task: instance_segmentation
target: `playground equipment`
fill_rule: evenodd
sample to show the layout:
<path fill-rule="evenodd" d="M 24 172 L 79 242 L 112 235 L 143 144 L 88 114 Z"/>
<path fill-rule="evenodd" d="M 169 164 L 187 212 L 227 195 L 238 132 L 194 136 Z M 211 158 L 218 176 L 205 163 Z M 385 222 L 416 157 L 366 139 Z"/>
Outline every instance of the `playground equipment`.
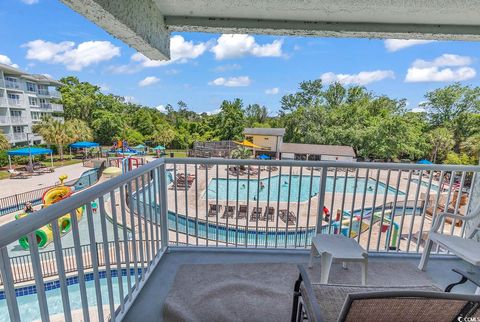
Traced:
<path fill-rule="evenodd" d="M 107 167 L 103 172 L 103 176 L 107 178 L 112 178 L 122 174 L 122 170 L 120 168 L 116 167 Z"/>
<path fill-rule="evenodd" d="M 340 233 L 348 237 L 353 238 L 373 227 L 373 225 L 381 221 L 382 219 L 382 211 L 370 211 L 364 215 L 362 220 L 360 216 L 356 215 L 351 216 L 349 213 L 345 213 L 341 222 L 338 214 L 336 221 L 331 224 L 334 229 L 334 233 L 336 234 Z M 390 209 L 384 211 L 383 216 L 383 220 L 381 224 L 381 232 L 385 234 L 386 244 L 390 250 L 395 250 L 397 246 L 399 229 L 399 225 L 391 220 L 392 210 Z M 390 244 L 388 245 L 389 240 Z"/>
<path fill-rule="evenodd" d="M 118 140 L 114 142 L 112 147 L 109 152 L 113 153 L 117 156 L 120 154 L 124 156 L 127 155 L 134 155 L 138 154 L 138 151 L 129 147 L 128 142 L 125 140 Z"/>
<path fill-rule="evenodd" d="M 145 159 L 142 157 L 137 157 L 127 156 L 125 157 L 109 157 L 108 159 L 108 163 L 109 167 L 114 167 L 121 168 L 123 172 L 124 173 L 125 173 L 141 166 L 145 164 Z"/>
<path fill-rule="evenodd" d="M 47 190 L 42 197 L 42 208 L 48 207 L 53 204 L 58 202 L 71 196 L 74 192 L 72 188 L 64 185 L 64 182 L 68 176 L 64 174 L 59 177 L 60 185 Z M 35 231 L 36 240 L 39 248 L 43 248 L 53 241 L 53 234 L 51 225 L 49 224 Z M 58 219 L 57 222 L 61 236 L 67 234 L 71 229 L 71 214 L 66 214 Z M 19 240 L 19 245 L 26 250 L 29 248 L 28 236 L 22 236 Z M 83 215 L 84 207 L 80 207 L 75 210 L 77 220 L 80 221 Z M 16 219 L 27 217 L 30 213 L 22 213 L 15 216 Z"/>

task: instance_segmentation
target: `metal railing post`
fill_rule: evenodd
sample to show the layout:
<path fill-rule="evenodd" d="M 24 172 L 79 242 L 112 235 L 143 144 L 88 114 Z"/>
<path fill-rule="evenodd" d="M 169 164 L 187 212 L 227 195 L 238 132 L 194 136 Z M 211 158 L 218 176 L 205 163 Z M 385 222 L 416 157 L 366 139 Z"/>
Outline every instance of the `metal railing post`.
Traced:
<path fill-rule="evenodd" d="M 318 196 L 317 217 L 316 230 L 316 234 L 317 234 L 321 233 L 322 229 L 323 213 L 323 209 L 325 201 L 326 185 L 327 176 L 328 172 L 328 168 L 324 165 L 322 168 L 321 178 Z"/>
<path fill-rule="evenodd" d="M 166 164 L 162 163 L 159 167 L 159 174 L 160 178 L 159 191 L 160 215 L 161 237 L 161 247 L 163 251 L 168 247 L 169 241 L 168 219 L 167 194 L 167 189 L 166 168 Z"/>

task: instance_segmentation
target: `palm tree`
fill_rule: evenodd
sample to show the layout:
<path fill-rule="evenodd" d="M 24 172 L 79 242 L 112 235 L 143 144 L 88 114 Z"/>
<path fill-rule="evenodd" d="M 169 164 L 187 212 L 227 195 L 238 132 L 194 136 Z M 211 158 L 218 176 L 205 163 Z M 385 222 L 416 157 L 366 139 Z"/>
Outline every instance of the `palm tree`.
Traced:
<path fill-rule="evenodd" d="M 39 134 L 47 144 L 51 144 L 57 146 L 61 161 L 63 162 L 63 154 L 64 146 L 79 140 L 90 140 L 92 137 L 92 131 L 82 120 L 71 120 L 64 122 L 54 119 L 51 117 L 44 117 L 39 124 L 34 125 L 33 132 Z"/>
<path fill-rule="evenodd" d="M 0 133 L 0 150 L 6 150 L 10 148 L 10 145 L 6 136 L 1 132 Z"/>
<path fill-rule="evenodd" d="M 241 146 L 243 147 L 239 147 L 232 151 L 231 156 L 234 159 L 249 159 L 252 155 L 251 150 L 248 149 L 248 148 Z"/>
<path fill-rule="evenodd" d="M 72 119 L 65 122 L 65 126 L 67 129 L 73 141 L 91 141 L 93 138 L 93 131 L 90 129 L 85 121 L 76 119 Z"/>

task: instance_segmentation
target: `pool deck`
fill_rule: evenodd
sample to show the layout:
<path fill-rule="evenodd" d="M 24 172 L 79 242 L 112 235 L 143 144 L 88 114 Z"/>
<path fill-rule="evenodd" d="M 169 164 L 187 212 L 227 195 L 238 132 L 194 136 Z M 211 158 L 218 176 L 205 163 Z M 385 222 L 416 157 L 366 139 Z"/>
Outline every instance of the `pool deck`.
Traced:
<path fill-rule="evenodd" d="M 59 181 L 58 177 L 63 174 L 68 174 L 68 180 L 76 179 L 80 177 L 82 173 L 93 168 L 84 167 L 81 162 L 76 164 L 55 168 L 54 172 L 41 175 L 37 176 L 33 176 L 27 179 L 5 179 L 0 181 L 2 187 L 9 187 L 0 189 L 0 198 L 7 197 L 12 195 L 26 192 L 46 187 L 53 185 Z"/>
<path fill-rule="evenodd" d="M 290 203 L 274 201 L 269 202 L 262 200 L 236 201 L 219 200 L 218 204 L 223 205 L 222 210 L 217 216 L 207 217 L 209 204 L 216 204 L 216 199 L 205 200 L 205 192 L 211 179 L 216 178 L 228 178 L 234 181 L 237 177 L 227 174 L 227 167 L 223 165 L 215 166 L 207 170 L 199 168 L 195 169 L 195 165 L 188 165 L 186 170 L 188 174 L 198 174 L 189 189 L 175 189 L 173 184 L 169 184 L 168 195 L 168 207 L 169 211 L 197 219 L 229 226 L 248 226 L 254 229 L 259 227 L 287 229 L 287 224 L 279 219 L 277 211 L 281 209 L 288 209 L 296 215 L 298 220 L 295 225 L 288 225 L 288 230 L 293 232 L 296 228 L 316 226 L 319 197 L 313 197 L 306 201 L 298 203 L 293 199 Z M 409 172 L 385 171 L 370 170 L 368 174 L 369 178 L 387 185 L 405 193 L 397 195 L 393 193 L 381 194 L 367 193 L 362 207 L 363 193 L 346 193 L 343 199 L 343 187 L 341 192 L 326 192 L 325 197 L 325 204 L 333 216 L 342 209 L 350 212 L 356 209 L 378 207 L 385 203 L 397 201 L 414 200 L 417 192 L 418 183 L 412 182 L 407 195 L 408 178 Z M 419 238 L 422 222 L 424 222 L 422 233 L 429 230 L 432 222 L 430 217 L 418 212 L 416 216 L 406 215 L 402 223 L 401 216 L 396 216 L 395 221 L 400 227 L 400 235 L 417 234 Z M 361 244 L 367 248 L 376 248 L 378 243 L 380 248 L 385 248 L 385 233 L 381 231 L 379 222 L 360 237 Z M 226 205 L 235 206 L 237 210 L 239 205 L 248 205 L 248 219 L 222 218 L 223 210 Z M 249 220 L 253 207 L 261 207 L 264 212 L 267 207 L 275 207 L 274 221 Z M 359 169 L 358 174 L 354 171 L 346 172 L 337 172 L 337 177 L 366 177 L 368 172 L 364 169 Z M 274 171 L 260 171 L 260 180 L 268 180 L 269 176 L 273 177 L 280 174 L 280 170 Z M 427 187 L 420 185 L 418 207 L 425 198 Z M 309 176 L 313 173 L 314 176 L 319 176 L 321 171 L 304 168 L 302 174 Z M 408 237 L 400 241 L 400 249 L 405 250 L 408 244 L 412 244 L 414 240 L 409 243 Z M 176 169 L 176 173 L 185 173 L 185 167 L 180 164 Z M 292 175 L 299 175 L 301 170 L 297 167 L 292 169 Z M 290 175 L 289 169 L 283 169 L 281 175 Z M 450 232 L 451 225 L 445 224 L 445 231 Z M 431 189 L 430 198 L 435 197 L 437 193 Z M 455 227 L 455 233 L 460 233 L 461 227 Z M 250 179 L 256 180 L 259 175 L 251 175 Z M 461 206 L 458 212 L 462 213 L 466 210 Z M 247 179 L 248 175 L 242 175 L 239 179 Z M 334 172 L 329 170 L 328 175 L 333 176 Z M 412 179 L 418 179 L 418 175 L 412 175 Z M 327 221 L 322 221 L 323 225 L 329 225 Z M 166 169 L 173 170 L 173 165 Z M 182 237 L 178 242 L 185 242 Z M 429 179 L 424 177 L 423 182 Z M 438 185 L 436 181 L 431 182 Z M 420 244 L 419 249 L 423 249 Z"/>

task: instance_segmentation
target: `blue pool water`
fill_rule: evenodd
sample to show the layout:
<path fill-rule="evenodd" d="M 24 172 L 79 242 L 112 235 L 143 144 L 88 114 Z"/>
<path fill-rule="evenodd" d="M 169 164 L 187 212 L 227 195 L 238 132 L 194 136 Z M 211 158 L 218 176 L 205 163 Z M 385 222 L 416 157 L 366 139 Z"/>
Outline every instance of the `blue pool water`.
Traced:
<path fill-rule="evenodd" d="M 291 203 L 299 200 L 303 202 L 318 194 L 320 183 L 320 176 L 316 176 L 280 175 L 270 177 L 270 184 L 268 178 L 261 179 L 259 183 L 258 179 L 235 179 L 214 178 L 209 182 L 208 189 L 208 199 L 214 199 L 223 200 L 227 200 L 227 190 L 228 192 L 228 200 L 237 200 L 237 185 L 238 187 L 238 200 L 255 200 L 258 191 L 258 200 L 263 201 L 269 200 L 286 202 L 290 199 Z M 354 193 L 362 194 L 367 185 L 367 194 L 373 194 L 375 191 L 376 180 L 371 179 L 348 177 L 349 178 L 328 176 L 326 182 L 326 193 L 334 192 L 342 194 L 345 188 L 346 193 Z M 396 189 L 378 181 L 378 186 L 377 195 L 383 195 L 388 188 L 388 194 L 396 194 Z M 403 191 L 398 191 L 398 195 L 404 195 Z M 261 187 L 262 182 L 264 186 L 263 190 Z M 207 191 L 204 196 L 207 197 Z"/>
<path fill-rule="evenodd" d="M 182 215 L 176 215 L 172 211 L 169 214 L 169 229 L 190 236 L 190 243 L 194 243 L 194 239 L 198 236 L 198 238 L 218 240 L 220 242 L 238 243 L 240 245 L 254 245 L 270 247 L 280 246 L 295 247 L 300 247 L 311 244 L 311 237 L 315 236 L 315 227 L 312 226 L 307 229 L 304 227 L 299 227 L 295 233 L 295 225 L 289 227 L 288 230 L 279 228 L 276 233 L 274 224 L 268 230 L 264 227 L 258 227 L 258 230 L 250 230 L 243 226 L 235 226 L 235 219 L 231 221 L 231 227 L 221 224 L 217 225 L 213 217 L 208 223 L 204 220 L 197 220 L 194 218 L 187 218 Z"/>
<path fill-rule="evenodd" d="M 32 321 L 40 319 L 40 310 L 39 310 L 37 294 L 30 291 L 23 291 L 17 292 L 17 300 L 22 321 Z M 58 286 L 58 282 L 51 282 L 52 286 L 46 285 L 47 302 L 50 316 L 58 314 L 63 314 L 63 307 L 62 303 L 61 290 Z M 82 308 L 80 291 L 78 282 L 73 278 L 69 280 L 72 284 L 68 286 L 68 289 L 71 311 L 78 310 Z M 96 292 L 94 280 L 89 280 L 85 283 L 89 307 L 96 307 Z M 108 294 L 107 281 L 104 272 L 100 273 L 100 285 L 102 296 L 102 304 L 108 306 Z M 116 271 L 112 271 L 113 275 L 112 280 L 113 291 L 115 307 L 120 304 L 119 287 Z M 6 299 L 0 300 L 0 321 L 10 321 Z M 122 280 L 124 294 L 127 294 L 128 289 L 127 282 L 127 277 L 123 275 Z M 19 295 L 20 292 L 24 292 L 29 295 Z M 133 286 L 134 279 L 133 274 L 131 278 Z M 86 277 L 91 277 L 92 274 L 87 274 Z"/>
<path fill-rule="evenodd" d="M 432 183 L 430 188 L 431 192 L 438 192 L 439 188 L 437 184 L 433 183 Z M 421 182 L 421 186 L 422 186 L 428 189 L 429 184 L 429 180 L 427 179 L 423 179 Z M 418 184 L 419 180 L 417 179 L 411 179 L 411 182 Z"/>

